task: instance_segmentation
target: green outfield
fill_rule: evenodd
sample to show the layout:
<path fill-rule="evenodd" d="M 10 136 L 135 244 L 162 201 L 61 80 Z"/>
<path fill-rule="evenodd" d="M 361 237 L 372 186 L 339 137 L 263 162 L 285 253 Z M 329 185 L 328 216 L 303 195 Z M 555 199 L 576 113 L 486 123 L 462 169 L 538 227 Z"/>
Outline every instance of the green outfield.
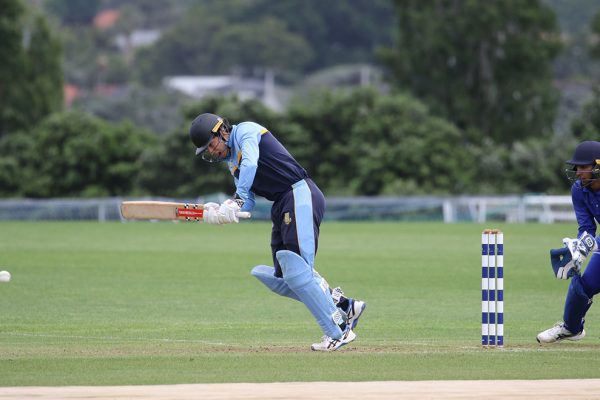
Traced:
<path fill-rule="evenodd" d="M 0 223 L 0 268 L 12 272 L 12 282 L 0 285 L 0 386 L 161 384 L 174 383 L 404 380 L 600 378 L 600 313 L 593 306 L 588 315 L 587 336 L 583 342 L 540 347 L 534 336 L 560 319 L 568 282 L 554 279 L 548 261 L 548 249 L 560 246 L 563 237 L 576 234 L 575 224 L 550 225 L 399 223 L 323 223 L 316 267 L 333 286 L 341 285 L 347 294 L 364 299 L 369 304 L 356 331 L 358 340 L 338 352 L 329 354 L 310 352 L 310 344 L 320 338 L 321 332 L 303 304 L 272 294 L 248 273 L 256 264 L 270 264 L 270 223 L 244 222 L 234 226 L 217 227 L 193 223 L 34 223 L 20 222 Z M 501 228 L 505 234 L 505 349 L 482 349 L 480 345 L 481 279 L 480 232 L 485 227 Z"/>

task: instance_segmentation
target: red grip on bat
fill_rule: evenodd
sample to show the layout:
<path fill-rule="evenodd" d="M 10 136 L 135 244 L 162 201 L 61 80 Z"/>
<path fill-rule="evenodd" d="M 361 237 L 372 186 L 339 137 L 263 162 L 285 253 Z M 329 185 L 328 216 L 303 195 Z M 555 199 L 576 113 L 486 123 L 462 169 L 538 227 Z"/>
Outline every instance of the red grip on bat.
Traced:
<path fill-rule="evenodd" d="M 203 209 L 195 209 L 177 208 L 177 212 L 178 216 L 182 217 L 197 218 L 203 218 Z"/>

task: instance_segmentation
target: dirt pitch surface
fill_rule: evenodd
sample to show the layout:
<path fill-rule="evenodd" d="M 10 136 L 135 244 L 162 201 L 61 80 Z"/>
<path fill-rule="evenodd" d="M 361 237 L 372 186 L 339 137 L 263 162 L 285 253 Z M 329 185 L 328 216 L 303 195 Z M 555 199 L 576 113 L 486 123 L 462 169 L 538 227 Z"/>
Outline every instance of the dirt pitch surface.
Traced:
<path fill-rule="evenodd" d="M 572 400 L 585 399 L 600 399 L 600 378 L 587 380 L 538 380 L 534 381 L 516 380 L 492 381 L 441 381 L 325 382 L 295 383 L 268 383 L 264 384 L 252 383 L 226 384 L 188 384 L 164 386 L 121 386 L 99 387 L 92 386 L 68 387 L 10 387 L 0 388 L 0 399 L 22 400 L 27 399 L 45 400 L 50 399 L 168 399 L 172 400 L 189 399 L 217 400 L 230 399 L 282 400 L 287 399 L 343 400 L 347 399 L 378 400 L 405 399 L 479 399 L 493 400 L 500 399 L 568 399 Z"/>

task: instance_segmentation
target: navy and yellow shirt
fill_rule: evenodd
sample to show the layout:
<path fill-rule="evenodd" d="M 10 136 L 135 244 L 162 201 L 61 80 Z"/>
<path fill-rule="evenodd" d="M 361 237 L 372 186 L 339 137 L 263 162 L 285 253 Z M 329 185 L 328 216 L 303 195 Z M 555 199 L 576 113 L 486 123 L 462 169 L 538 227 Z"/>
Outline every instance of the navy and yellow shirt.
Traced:
<path fill-rule="evenodd" d="M 265 127 L 253 122 L 244 122 L 233 126 L 227 145 L 232 149 L 230 155 L 227 159 L 229 169 L 235 180 L 236 194 L 245 202 L 241 211 L 250 211 L 255 205 L 254 194 L 261 196 L 271 201 L 277 201 L 282 195 L 290 190 L 293 184 L 308 177 L 307 173 L 278 140 Z"/>

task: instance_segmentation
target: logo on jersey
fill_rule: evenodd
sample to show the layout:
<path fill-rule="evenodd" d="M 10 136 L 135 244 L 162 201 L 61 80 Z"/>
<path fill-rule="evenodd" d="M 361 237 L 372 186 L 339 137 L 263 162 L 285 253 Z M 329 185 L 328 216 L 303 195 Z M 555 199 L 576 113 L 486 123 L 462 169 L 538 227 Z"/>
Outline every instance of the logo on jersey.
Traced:
<path fill-rule="evenodd" d="M 292 219 L 289 212 L 286 212 L 284 215 L 284 217 L 283 222 L 287 225 L 289 225 L 292 221 Z"/>

